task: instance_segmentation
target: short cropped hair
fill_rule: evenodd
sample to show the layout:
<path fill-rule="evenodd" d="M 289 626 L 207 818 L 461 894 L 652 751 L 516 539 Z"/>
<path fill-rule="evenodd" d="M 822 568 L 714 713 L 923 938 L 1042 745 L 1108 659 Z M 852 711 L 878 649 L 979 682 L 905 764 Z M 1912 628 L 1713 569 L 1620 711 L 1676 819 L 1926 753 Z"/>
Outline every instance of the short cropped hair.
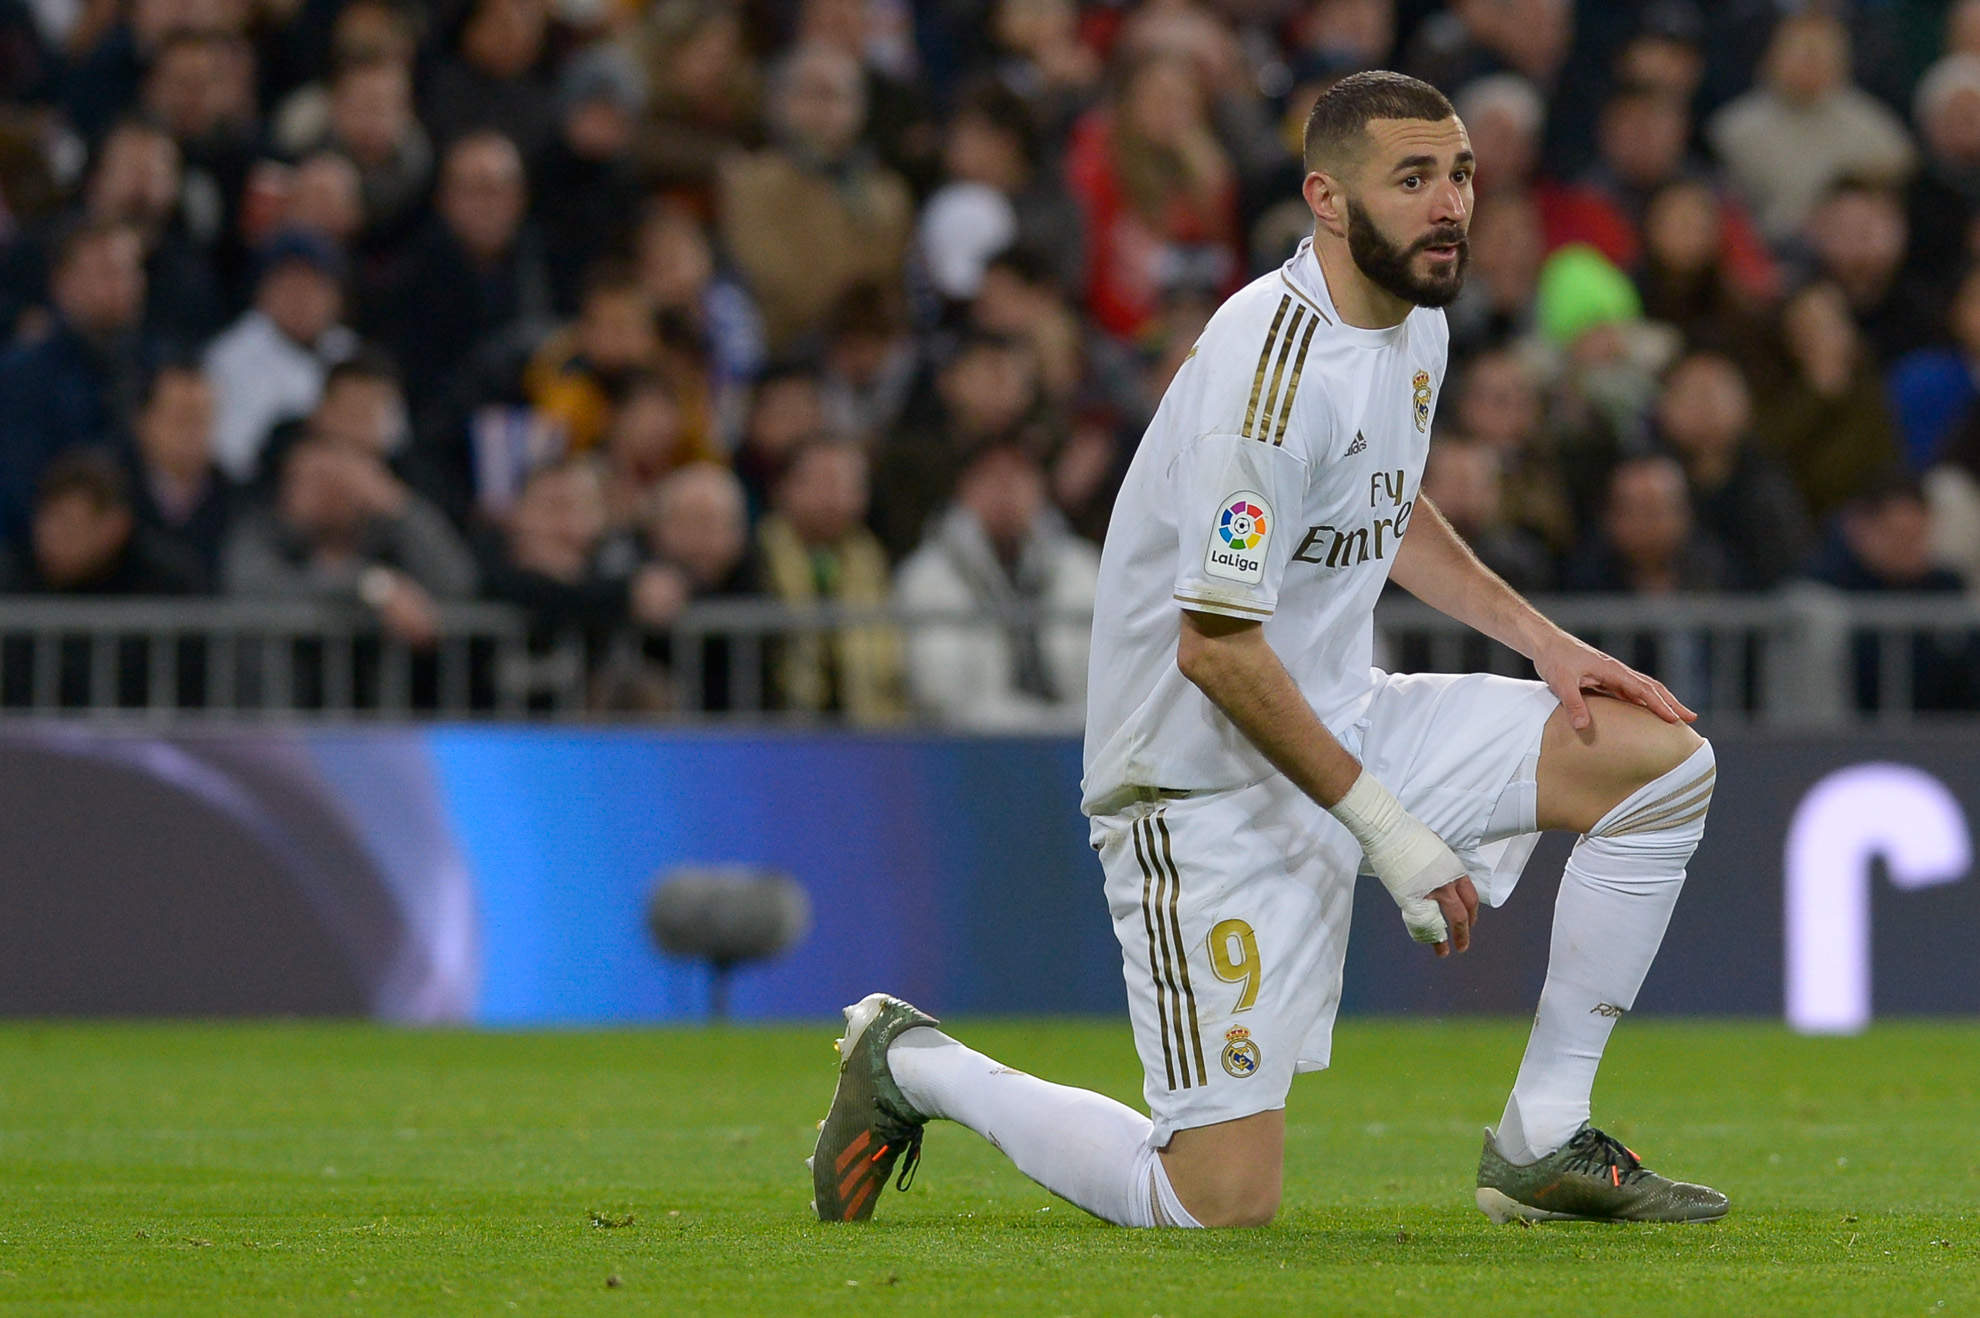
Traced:
<path fill-rule="evenodd" d="M 81 495 L 97 513 L 129 511 L 132 505 L 129 479 L 118 460 L 105 451 L 87 447 L 77 447 L 63 452 L 50 461 L 38 482 L 36 507 L 45 507 L 68 495 Z"/>
<path fill-rule="evenodd" d="M 1307 171 L 1335 170 L 1358 158 L 1364 144 L 1367 124 L 1373 119 L 1414 119 L 1438 122 L 1456 114 L 1449 99 L 1438 89 L 1418 79 L 1390 71 L 1374 70 L 1352 74 L 1337 81 L 1317 99 L 1308 117 L 1303 138 L 1303 158 Z"/>

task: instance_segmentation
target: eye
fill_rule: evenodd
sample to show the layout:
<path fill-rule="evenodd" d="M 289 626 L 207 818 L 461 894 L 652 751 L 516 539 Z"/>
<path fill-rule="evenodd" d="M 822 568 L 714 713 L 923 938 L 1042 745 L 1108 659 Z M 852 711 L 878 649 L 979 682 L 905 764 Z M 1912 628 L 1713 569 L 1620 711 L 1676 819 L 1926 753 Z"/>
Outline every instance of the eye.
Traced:
<path fill-rule="evenodd" d="M 1453 182 L 1461 186 L 1470 180 L 1471 176 L 1471 171 L 1464 169 L 1455 170 L 1452 176 Z"/>
<path fill-rule="evenodd" d="M 1415 191 L 1421 184 L 1422 180 L 1420 175 L 1413 174 L 1405 177 L 1402 181 L 1402 186 L 1407 190 Z"/>

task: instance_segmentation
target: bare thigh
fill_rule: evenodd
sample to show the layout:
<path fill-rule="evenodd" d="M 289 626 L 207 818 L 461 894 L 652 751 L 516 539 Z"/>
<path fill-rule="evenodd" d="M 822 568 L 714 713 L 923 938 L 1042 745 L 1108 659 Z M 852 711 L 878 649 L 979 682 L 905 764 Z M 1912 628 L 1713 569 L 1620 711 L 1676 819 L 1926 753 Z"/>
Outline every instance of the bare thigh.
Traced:
<path fill-rule="evenodd" d="M 1254 1226 L 1267 1224 L 1277 1212 L 1282 1190 L 1285 1125 L 1285 1112 L 1280 1108 L 1212 1125 L 1177 1131 L 1161 1155 L 1169 1182 L 1186 1210 L 1203 1226 Z"/>

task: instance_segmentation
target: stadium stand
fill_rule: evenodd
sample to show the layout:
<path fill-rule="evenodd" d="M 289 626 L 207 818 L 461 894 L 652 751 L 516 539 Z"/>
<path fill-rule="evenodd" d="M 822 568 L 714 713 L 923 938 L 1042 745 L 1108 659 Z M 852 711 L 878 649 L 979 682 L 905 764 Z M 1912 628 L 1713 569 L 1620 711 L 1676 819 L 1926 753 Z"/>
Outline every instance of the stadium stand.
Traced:
<path fill-rule="evenodd" d="M 1437 82 L 1461 108 L 1481 158 L 1467 292 L 1452 309 L 1453 369 L 1436 411 L 1429 488 L 1498 569 L 1713 711 L 1774 720 L 1980 709 L 1980 288 L 1980 2 L 1777 6 L 1658 0 L 422 0 L 107 0 L 13 6 L 0 21 L 0 705 L 41 709 L 781 716 L 980 727 L 1076 727 L 1091 560 L 1140 432 L 1219 298 L 1286 259 L 1306 228 L 1297 147 L 1305 110 L 1333 78 L 1393 66 Z M 1398 601 L 1384 614 L 1391 663 L 1518 670 L 1518 662 Z"/>

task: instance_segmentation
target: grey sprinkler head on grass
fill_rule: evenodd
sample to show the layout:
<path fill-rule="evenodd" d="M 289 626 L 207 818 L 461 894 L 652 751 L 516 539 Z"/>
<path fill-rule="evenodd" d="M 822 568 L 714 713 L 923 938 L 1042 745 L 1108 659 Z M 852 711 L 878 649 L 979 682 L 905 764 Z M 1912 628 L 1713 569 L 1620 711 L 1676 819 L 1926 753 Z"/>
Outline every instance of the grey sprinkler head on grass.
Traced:
<path fill-rule="evenodd" d="M 726 1016 L 728 976 L 739 963 L 775 956 L 801 940 L 810 927 L 810 902 L 804 889 L 791 877 L 778 871 L 741 866 L 682 866 L 662 873 L 648 901 L 647 915 L 648 930 L 663 952 L 708 961 L 713 971 L 710 1014 L 719 1019 Z"/>

